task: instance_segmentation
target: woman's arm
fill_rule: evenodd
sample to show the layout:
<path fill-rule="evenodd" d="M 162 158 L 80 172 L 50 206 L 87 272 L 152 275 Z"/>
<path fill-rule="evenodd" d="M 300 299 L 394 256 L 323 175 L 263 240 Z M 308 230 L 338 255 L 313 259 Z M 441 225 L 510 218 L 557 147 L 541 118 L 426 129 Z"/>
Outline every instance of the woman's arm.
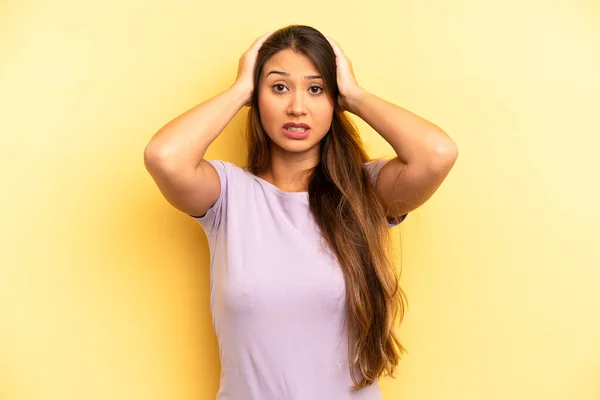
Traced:
<path fill-rule="evenodd" d="M 452 139 L 436 125 L 402 108 L 373 95 L 360 87 L 356 81 L 351 63 L 336 42 L 328 38 L 336 55 L 336 65 L 337 81 L 340 93 L 338 100 L 342 108 L 357 115 L 371 126 L 376 131 L 393 147 L 397 157 L 387 162 L 378 175 L 376 189 L 378 194 L 388 211 L 388 216 L 401 216 L 417 208 L 430 198 L 439 187 L 453 166 L 458 156 L 458 148 Z"/>
<path fill-rule="evenodd" d="M 146 167 L 165 199 L 177 209 L 187 214 L 201 216 L 217 201 L 221 191 L 221 183 L 217 172 L 211 164 L 204 160 L 205 153 L 210 144 L 215 140 L 247 100 L 249 91 L 235 85 L 226 91 L 196 106 L 169 122 L 154 135 L 144 150 L 144 162 Z"/>
<path fill-rule="evenodd" d="M 458 156 L 458 149 L 454 141 L 447 136 L 445 132 L 430 122 L 406 110 L 361 89 L 349 96 L 346 100 L 348 110 L 363 119 L 391 145 L 397 156 L 383 167 L 377 179 L 377 191 L 387 208 L 389 217 L 403 215 L 420 206 L 435 193 L 453 166 Z"/>
<path fill-rule="evenodd" d="M 358 116 L 366 122 L 389 143 L 402 163 L 407 165 L 422 163 L 431 167 L 432 163 L 444 164 L 435 167 L 448 167 L 448 163 L 453 162 L 457 154 L 457 146 L 444 131 L 432 123 L 405 109 L 378 97 L 362 89 L 361 89 L 354 93 L 346 100 L 348 111 Z"/>
<path fill-rule="evenodd" d="M 182 114 L 165 125 L 154 135 L 144 150 L 144 161 L 146 168 L 169 203 L 181 211 L 190 215 L 201 216 L 217 201 L 221 191 L 221 184 L 218 173 L 212 165 L 203 158 L 207 149 L 238 112 L 250 99 L 254 89 L 253 76 L 257 53 L 263 43 L 273 32 L 269 32 L 256 40 L 240 59 L 235 83 L 226 91 L 198 105 Z"/>

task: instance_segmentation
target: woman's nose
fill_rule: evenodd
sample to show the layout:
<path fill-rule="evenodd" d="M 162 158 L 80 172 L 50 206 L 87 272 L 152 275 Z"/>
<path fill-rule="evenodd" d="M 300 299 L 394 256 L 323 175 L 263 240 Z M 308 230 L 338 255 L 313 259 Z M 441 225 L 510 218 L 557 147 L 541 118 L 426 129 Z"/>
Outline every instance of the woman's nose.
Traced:
<path fill-rule="evenodd" d="M 288 113 L 295 115 L 301 115 L 306 113 L 304 101 L 304 94 L 300 91 L 296 91 L 290 98 L 290 102 L 288 106 Z"/>

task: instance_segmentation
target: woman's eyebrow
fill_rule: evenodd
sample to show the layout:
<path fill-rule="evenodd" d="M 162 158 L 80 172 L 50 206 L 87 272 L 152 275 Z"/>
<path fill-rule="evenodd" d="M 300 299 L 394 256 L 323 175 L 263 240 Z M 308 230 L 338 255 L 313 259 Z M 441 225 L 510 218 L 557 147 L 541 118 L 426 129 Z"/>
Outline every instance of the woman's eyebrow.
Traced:
<path fill-rule="evenodd" d="M 291 75 L 289 73 L 275 70 L 271 70 L 265 77 L 265 78 L 269 76 L 271 74 L 276 74 L 288 77 Z M 323 78 L 319 75 L 310 75 L 303 78 L 308 79 L 321 79 Z"/>

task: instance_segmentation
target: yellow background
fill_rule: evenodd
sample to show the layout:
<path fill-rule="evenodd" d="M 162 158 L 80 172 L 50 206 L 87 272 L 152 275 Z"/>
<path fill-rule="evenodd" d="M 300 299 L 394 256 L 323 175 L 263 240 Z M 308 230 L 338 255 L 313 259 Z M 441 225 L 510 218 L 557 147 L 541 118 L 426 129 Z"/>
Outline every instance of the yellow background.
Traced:
<path fill-rule="evenodd" d="M 596 159 L 600 145 L 600 5 L 595 1 L 374 1 L 232 2 L 112 0 L 96 1 L 4 1 L 0 3 L 0 156 L 2 229 L 0 240 L 0 400 L 215 399 L 219 378 L 218 351 L 209 313 L 208 248 L 201 226 L 166 204 L 143 166 L 143 150 L 152 135 L 170 119 L 228 87 L 234 79 L 240 54 L 262 33 L 294 22 L 311 25 L 337 40 L 353 62 L 359 83 L 368 90 L 437 123 L 458 143 L 461 154 L 454 170 L 435 196 L 394 231 L 404 250 L 403 285 L 409 297 L 409 310 L 400 335 L 409 352 L 400 365 L 398 379 L 380 381 L 385 400 L 600 399 L 600 168 Z M 208 157 L 244 163 L 243 109 L 209 150 Z M 364 123 L 359 125 L 372 156 L 392 156 L 392 149 Z"/>

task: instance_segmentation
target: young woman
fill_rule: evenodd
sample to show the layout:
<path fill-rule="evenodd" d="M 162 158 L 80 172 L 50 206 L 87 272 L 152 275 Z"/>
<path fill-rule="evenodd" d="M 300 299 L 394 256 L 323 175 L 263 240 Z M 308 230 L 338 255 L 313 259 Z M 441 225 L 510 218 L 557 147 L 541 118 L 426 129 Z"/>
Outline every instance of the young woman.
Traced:
<path fill-rule="evenodd" d="M 384 373 L 391 376 L 404 350 L 393 330 L 404 311 L 404 298 L 389 252 L 389 230 L 432 196 L 454 165 L 457 155 L 457 145 L 437 126 L 362 89 L 357 82 L 350 62 L 336 43 L 311 27 L 294 25 L 263 35 L 241 56 L 236 81 L 228 90 L 180 115 L 157 132 L 145 149 L 145 166 L 170 204 L 200 222 L 208 237 L 211 254 L 211 312 L 219 344 L 222 369 L 218 400 L 308 400 L 381 399 L 377 378 Z M 243 105 L 249 106 L 247 167 L 241 168 L 229 162 L 203 159 L 207 149 Z M 392 146 L 398 156 L 390 160 L 369 160 L 358 133 L 344 111 L 355 114 L 367 122 Z"/>

